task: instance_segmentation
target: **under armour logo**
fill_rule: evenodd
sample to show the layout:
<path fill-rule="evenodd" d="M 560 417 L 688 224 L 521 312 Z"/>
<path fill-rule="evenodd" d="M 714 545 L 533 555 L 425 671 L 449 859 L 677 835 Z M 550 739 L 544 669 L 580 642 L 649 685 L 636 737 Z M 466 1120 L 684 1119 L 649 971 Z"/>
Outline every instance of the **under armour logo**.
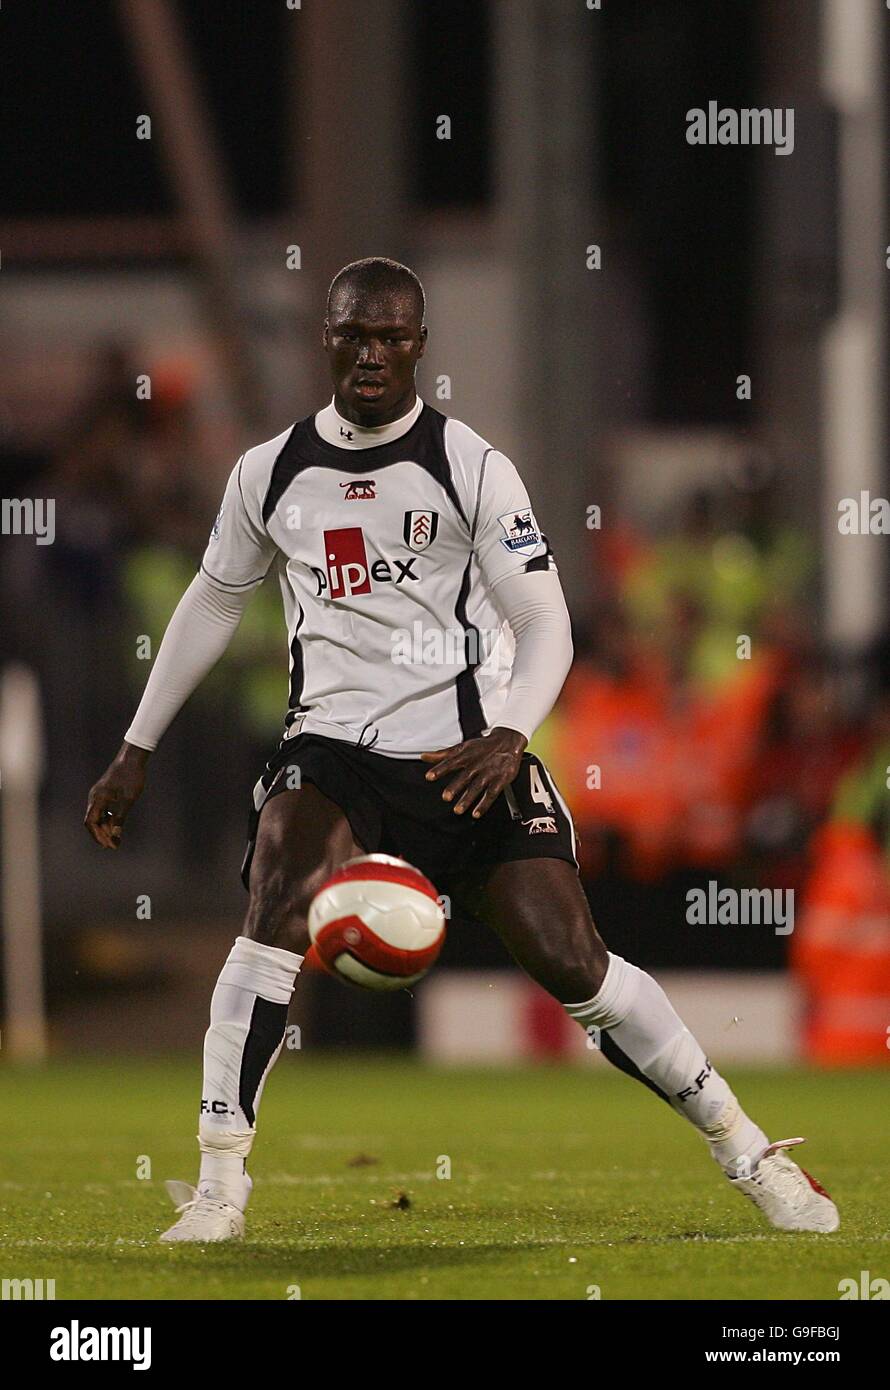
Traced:
<path fill-rule="evenodd" d="M 348 441 L 352 441 L 353 437 L 353 431 L 344 429 L 341 425 L 339 432 L 340 437 L 347 439 Z"/>
<path fill-rule="evenodd" d="M 558 828 L 554 816 L 540 816 L 521 821 L 527 828 L 530 835 L 546 833 L 558 833 Z"/>

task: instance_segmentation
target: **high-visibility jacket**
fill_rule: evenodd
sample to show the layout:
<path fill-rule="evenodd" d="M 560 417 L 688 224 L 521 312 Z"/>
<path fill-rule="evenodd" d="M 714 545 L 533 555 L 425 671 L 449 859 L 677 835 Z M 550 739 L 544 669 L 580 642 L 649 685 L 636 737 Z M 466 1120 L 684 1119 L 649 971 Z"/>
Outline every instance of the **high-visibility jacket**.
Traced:
<path fill-rule="evenodd" d="M 868 825 L 848 819 L 834 819 L 819 829 L 811 842 L 813 869 L 805 891 L 804 908 L 791 939 L 791 961 L 805 987 L 804 1047 L 809 1059 L 826 1064 L 890 1063 L 890 872 L 876 836 Z"/>

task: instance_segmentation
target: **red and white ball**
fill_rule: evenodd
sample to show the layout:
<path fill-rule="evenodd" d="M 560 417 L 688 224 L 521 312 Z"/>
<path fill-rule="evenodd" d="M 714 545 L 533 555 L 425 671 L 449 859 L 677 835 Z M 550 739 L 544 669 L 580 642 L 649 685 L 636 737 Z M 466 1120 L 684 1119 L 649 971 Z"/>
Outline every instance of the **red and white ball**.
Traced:
<path fill-rule="evenodd" d="M 405 860 L 382 854 L 372 854 L 349 860 L 327 880 L 311 902 L 308 918 L 309 934 L 317 957 L 326 969 L 356 985 L 375 990 L 396 990 L 417 983 L 434 963 L 444 942 L 446 919 L 434 885 Z"/>

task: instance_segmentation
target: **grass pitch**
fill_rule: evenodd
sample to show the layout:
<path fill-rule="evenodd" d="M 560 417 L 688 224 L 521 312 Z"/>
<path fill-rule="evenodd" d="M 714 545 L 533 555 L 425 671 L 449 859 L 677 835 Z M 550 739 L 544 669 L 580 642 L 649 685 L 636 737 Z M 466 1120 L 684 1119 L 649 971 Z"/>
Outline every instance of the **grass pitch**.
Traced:
<path fill-rule="evenodd" d="M 765 1228 L 753 1207 L 730 1190 L 696 1134 L 642 1087 L 599 1066 L 522 1068 L 503 1071 L 439 1071 L 405 1060 L 318 1057 L 285 1052 L 267 1084 L 251 1169 L 255 1184 L 245 1243 L 215 1247 L 162 1248 L 156 1240 L 173 1215 L 161 1183 L 166 1176 L 195 1180 L 199 1059 L 61 1063 L 34 1072 L 0 1069 L 0 1278 L 56 1279 L 56 1299 L 389 1299 L 584 1300 L 728 1298 L 837 1300 L 840 1278 L 890 1275 L 890 1200 L 885 1179 L 890 1127 L 886 1072 L 731 1072 L 735 1090 L 772 1136 L 809 1135 L 802 1159 L 836 1198 L 842 1227 L 835 1236 L 784 1236 Z"/>

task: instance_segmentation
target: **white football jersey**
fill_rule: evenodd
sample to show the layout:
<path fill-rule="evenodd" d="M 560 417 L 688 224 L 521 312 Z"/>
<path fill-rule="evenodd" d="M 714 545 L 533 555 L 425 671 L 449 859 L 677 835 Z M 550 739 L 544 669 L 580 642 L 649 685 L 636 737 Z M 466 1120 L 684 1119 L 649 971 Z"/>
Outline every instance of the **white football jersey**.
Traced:
<path fill-rule="evenodd" d="M 233 470 L 200 568 L 209 581 L 227 590 L 259 586 L 272 564 L 278 565 L 290 646 L 290 692 L 284 737 L 305 731 L 344 740 L 393 756 L 412 757 L 454 744 L 494 725 L 505 702 L 513 654 L 513 637 L 496 604 L 497 586 L 506 578 L 526 571 L 555 568 L 546 538 L 539 531 L 525 488 L 513 464 L 466 425 L 418 402 L 395 439 L 398 423 L 373 433 L 387 442 L 361 448 L 352 436 L 372 434 L 349 427 L 331 408 L 298 422 L 275 439 L 246 451 Z M 332 443 L 329 424 L 321 434 L 316 421 L 334 415 L 344 446 Z"/>

